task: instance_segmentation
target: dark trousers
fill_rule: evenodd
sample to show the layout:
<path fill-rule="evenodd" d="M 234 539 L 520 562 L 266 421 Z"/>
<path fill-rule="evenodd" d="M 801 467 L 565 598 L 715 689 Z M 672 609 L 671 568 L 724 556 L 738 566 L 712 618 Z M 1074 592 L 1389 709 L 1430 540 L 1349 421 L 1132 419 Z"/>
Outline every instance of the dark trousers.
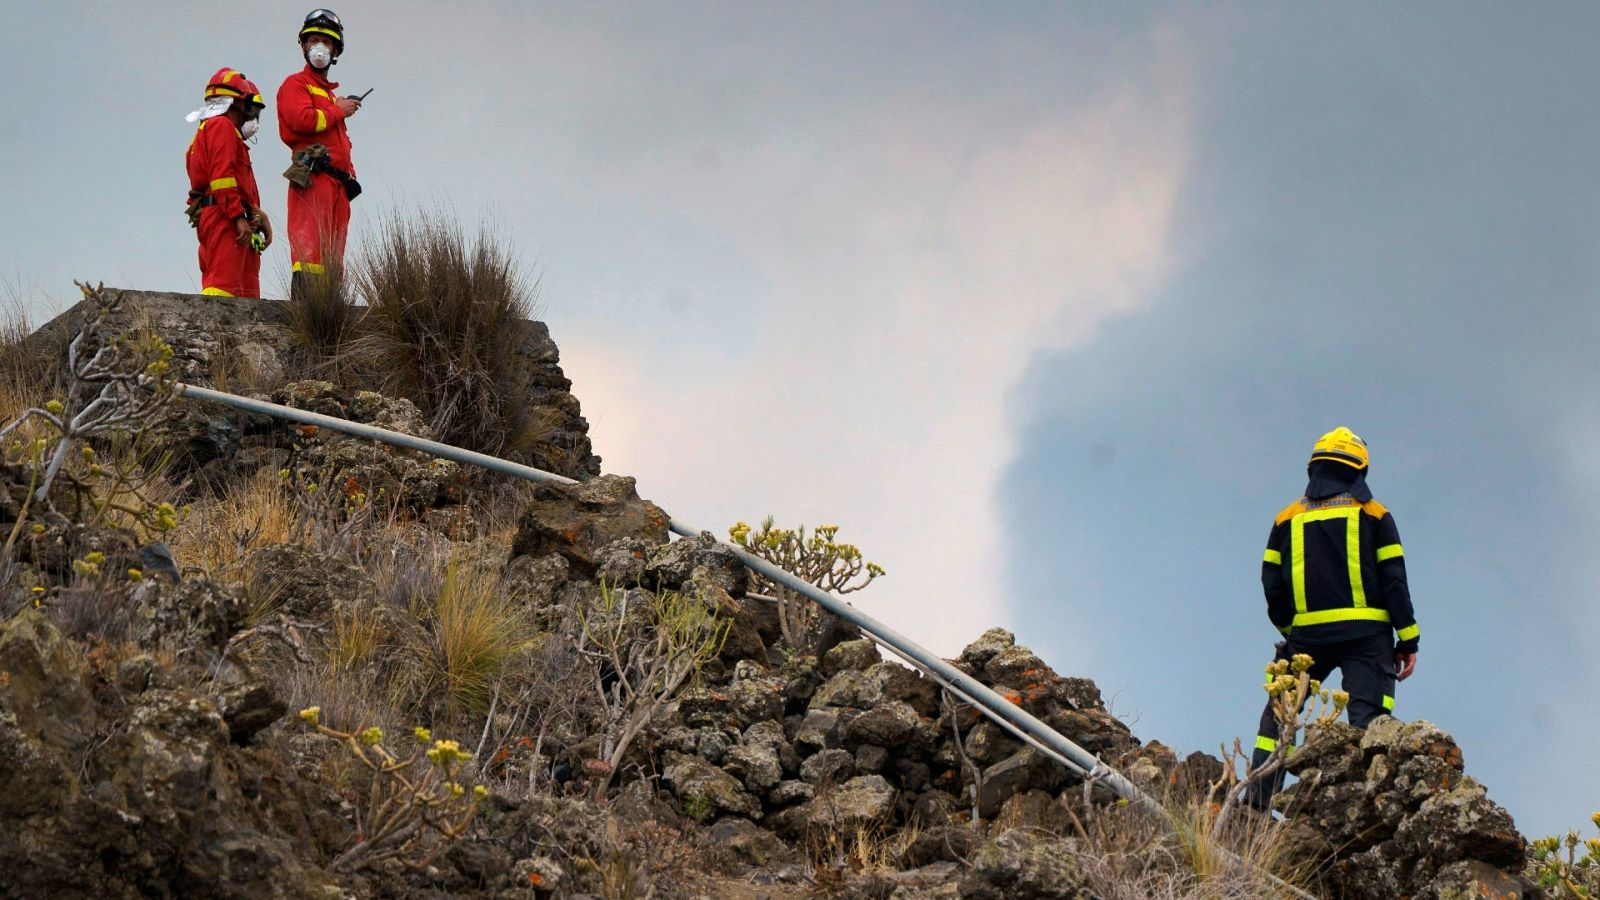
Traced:
<path fill-rule="evenodd" d="M 1393 713 L 1396 681 L 1395 645 L 1392 632 L 1383 632 L 1338 643 L 1312 644 L 1300 642 L 1291 637 L 1280 646 L 1274 659 L 1288 660 L 1300 652 L 1313 657 L 1313 664 L 1309 672 L 1312 679 L 1324 682 L 1336 667 L 1342 673 L 1342 689 L 1350 695 L 1347 710 L 1350 724 L 1363 729 L 1378 715 Z M 1265 762 L 1277 744 L 1280 730 L 1269 700 L 1262 714 L 1251 765 L 1254 769 Z M 1263 810 L 1269 807 L 1272 795 L 1282 788 L 1285 773 L 1281 770 L 1273 777 L 1252 787 L 1247 798 L 1251 804 Z"/>

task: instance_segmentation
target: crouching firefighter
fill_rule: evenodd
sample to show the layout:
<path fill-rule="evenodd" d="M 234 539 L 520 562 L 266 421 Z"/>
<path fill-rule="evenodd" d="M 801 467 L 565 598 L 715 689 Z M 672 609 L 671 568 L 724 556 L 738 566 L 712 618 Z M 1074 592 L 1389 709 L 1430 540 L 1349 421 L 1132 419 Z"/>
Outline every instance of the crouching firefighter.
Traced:
<path fill-rule="evenodd" d="M 255 135 L 264 103 L 256 86 L 235 69 L 223 68 L 213 75 L 205 88 L 204 105 L 187 118 L 199 124 L 185 156 L 190 187 L 186 212 L 199 240 L 198 255 L 203 295 L 230 297 L 259 297 L 260 255 L 272 242 L 272 226 L 262 209 L 246 142 Z"/>
<path fill-rule="evenodd" d="M 1419 632 L 1409 593 L 1402 546 L 1393 515 L 1376 500 L 1365 482 L 1370 459 L 1365 441 L 1342 426 L 1322 436 L 1315 444 L 1308 467 L 1309 481 L 1303 496 L 1276 515 L 1264 555 L 1261 574 L 1270 619 L 1286 639 L 1278 645 L 1276 658 L 1286 660 L 1301 652 L 1314 658 L 1310 678 L 1324 681 L 1335 667 L 1341 670 L 1350 723 L 1364 729 L 1376 716 L 1394 712 L 1396 683 L 1410 677 L 1417 663 Z M 1259 767 L 1277 747 L 1280 731 L 1269 702 L 1261 717 L 1251 768 Z M 1282 769 L 1273 778 L 1255 783 L 1248 798 L 1251 804 L 1265 811 L 1284 780 Z"/>
<path fill-rule="evenodd" d="M 344 50 L 344 31 L 339 17 L 329 9 L 316 9 L 307 15 L 297 35 L 306 68 L 287 77 L 277 92 L 276 107 L 281 139 L 291 151 L 292 163 L 284 175 L 290 182 L 287 201 L 288 236 L 292 259 L 291 300 L 304 296 L 308 280 L 336 272 L 342 263 L 350 215 L 350 203 L 359 193 L 345 121 L 359 110 L 362 101 L 355 97 L 339 97 L 335 92 L 339 85 L 327 76 Z"/>

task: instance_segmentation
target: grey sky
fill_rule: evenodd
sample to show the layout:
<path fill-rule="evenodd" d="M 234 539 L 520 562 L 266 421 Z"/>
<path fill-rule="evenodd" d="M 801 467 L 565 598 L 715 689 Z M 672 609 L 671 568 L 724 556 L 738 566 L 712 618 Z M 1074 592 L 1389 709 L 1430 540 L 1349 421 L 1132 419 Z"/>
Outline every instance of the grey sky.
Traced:
<path fill-rule="evenodd" d="M 1142 735 L 1197 750 L 1249 731 L 1259 709 L 1255 682 L 1270 640 L 1255 575 L 1271 514 L 1294 497 L 1311 439 L 1342 423 L 1372 440 L 1375 490 L 1397 512 L 1423 627 L 1422 670 L 1401 692 L 1401 715 L 1431 718 L 1463 738 L 1469 766 L 1530 832 L 1564 831 L 1600 805 L 1592 766 L 1566 761 L 1600 744 L 1593 713 L 1596 568 L 1599 414 L 1588 345 L 1596 335 L 1596 12 L 1582 5 L 1293 8 L 906 4 L 400 4 L 340 4 L 351 46 L 335 72 L 346 88 L 377 90 L 349 126 L 365 194 L 357 203 L 353 245 L 385 210 L 442 204 L 468 223 L 491 221 L 544 279 L 543 307 L 609 470 L 640 476 L 642 493 L 703 528 L 773 512 L 791 521 L 837 520 L 891 575 L 857 601 L 948 654 L 991 624 L 1007 624 L 1064 672 L 1094 676 Z M 184 151 L 205 76 L 226 63 L 272 91 L 299 63 L 292 33 L 308 7 L 257 3 L 220 18 L 214 5 L 0 5 L 11 40 L 0 54 L 0 278 L 43 313 L 70 300 L 72 277 L 152 289 L 195 290 L 194 240 L 181 215 Z M 282 229 L 285 157 L 269 112 L 254 157 L 267 208 Z M 281 243 L 266 258 L 264 286 L 280 291 L 288 260 Z"/>

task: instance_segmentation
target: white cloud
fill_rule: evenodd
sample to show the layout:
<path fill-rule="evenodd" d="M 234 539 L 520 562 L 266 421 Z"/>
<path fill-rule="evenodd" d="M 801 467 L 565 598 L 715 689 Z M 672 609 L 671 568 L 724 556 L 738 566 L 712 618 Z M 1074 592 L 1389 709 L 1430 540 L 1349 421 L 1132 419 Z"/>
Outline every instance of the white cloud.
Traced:
<path fill-rule="evenodd" d="M 784 178 L 741 178 L 720 197 L 680 200 L 711 204 L 695 213 L 728 229 L 738 255 L 771 285 L 770 320 L 741 355 L 711 354 L 692 341 L 619 346 L 615 330 L 584 321 L 555 334 L 608 471 L 638 475 L 641 492 L 688 522 L 720 532 L 735 520 L 775 513 L 784 523 L 833 521 L 891 574 L 857 600 L 863 608 L 942 652 L 953 653 L 984 628 L 1007 620 L 995 499 L 997 474 L 1012 452 L 1003 399 L 1033 352 L 1084 340 L 1106 316 L 1138 306 L 1168 264 L 1168 231 L 1187 164 L 1189 95 L 1185 71 L 1170 42 L 1158 35 L 1139 47 L 1152 66 L 1065 113 L 994 128 L 978 105 L 882 107 L 867 126 L 835 136 L 812 161 L 802 163 L 780 145 L 736 161 L 742 172 L 782 172 Z M 731 314 L 738 298 L 713 296 L 714 314 Z"/>

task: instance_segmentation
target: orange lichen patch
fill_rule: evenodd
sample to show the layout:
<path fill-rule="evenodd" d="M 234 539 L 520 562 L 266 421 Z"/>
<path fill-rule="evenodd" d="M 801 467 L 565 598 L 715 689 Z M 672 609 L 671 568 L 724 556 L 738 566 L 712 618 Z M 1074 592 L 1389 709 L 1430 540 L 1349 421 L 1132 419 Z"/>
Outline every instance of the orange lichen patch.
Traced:
<path fill-rule="evenodd" d="M 354 497 L 355 495 L 364 493 L 362 486 L 359 481 L 355 476 L 350 476 L 344 481 L 343 490 L 347 497 Z"/>
<path fill-rule="evenodd" d="M 527 878 L 529 884 L 536 887 L 542 884 L 542 878 L 537 871 L 529 871 Z"/>
<path fill-rule="evenodd" d="M 318 434 L 319 430 L 318 426 L 306 424 L 304 425 L 300 425 L 298 429 L 302 436 L 308 437 L 312 437 Z"/>
<path fill-rule="evenodd" d="M 1019 692 L 1012 690 L 1007 690 L 1000 694 L 1006 701 L 1019 706 L 1022 704 L 1022 696 Z"/>
<path fill-rule="evenodd" d="M 510 750 L 502 748 L 497 751 L 492 760 L 493 763 L 497 764 L 505 762 L 510 756 Z"/>

